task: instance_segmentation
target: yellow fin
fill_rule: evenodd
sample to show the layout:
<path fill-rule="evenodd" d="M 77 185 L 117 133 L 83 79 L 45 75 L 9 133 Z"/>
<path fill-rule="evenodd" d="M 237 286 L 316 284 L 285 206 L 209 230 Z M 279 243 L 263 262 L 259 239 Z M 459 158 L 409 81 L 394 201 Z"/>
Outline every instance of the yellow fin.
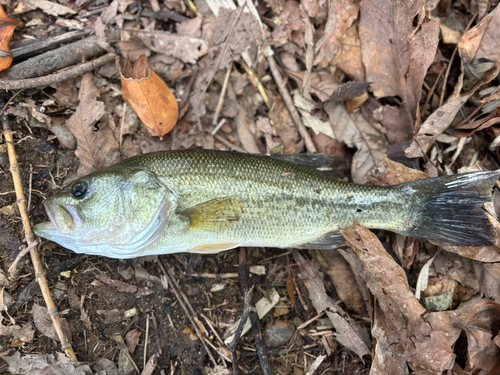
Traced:
<path fill-rule="evenodd" d="M 200 204 L 190 208 L 185 212 L 190 222 L 189 230 L 196 230 L 214 232 L 224 231 L 228 230 L 239 221 L 243 212 L 243 202 L 238 198 L 227 197 L 223 198 L 219 198 L 206 202 Z"/>
<path fill-rule="evenodd" d="M 194 253 L 200 253 L 204 254 L 217 253 L 221 251 L 228 250 L 232 249 L 241 245 L 242 244 L 228 243 L 220 243 L 216 244 L 210 244 L 198 246 L 190 250 L 189 251 L 189 252 Z"/>

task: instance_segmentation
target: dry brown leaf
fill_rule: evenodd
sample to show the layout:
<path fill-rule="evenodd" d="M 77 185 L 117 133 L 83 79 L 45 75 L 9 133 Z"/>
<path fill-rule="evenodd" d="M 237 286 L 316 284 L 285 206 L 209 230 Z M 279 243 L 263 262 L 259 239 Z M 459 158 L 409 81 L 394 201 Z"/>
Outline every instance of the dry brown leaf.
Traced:
<path fill-rule="evenodd" d="M 365 316 L 367 312 L 364 300 L 359 289 L 354 273 L 349 264 L 339 252 L 327 250 L 310 250 L 322 267 L 323 271 L 329 276 L 339 297 L 344 303 L 348 309 L 356 313 L 361 316 Z"/>
<path fill-rule="evenodd" d="M 126 334 L 125 338 L 127 347 L 130 353 L 134 353 L 135 349 L 139 342 L 139 339 L 141 335 L 141 331 L 140 330 L 136 328 L 136 329 L 130 331 Z"/>
<path fill-rule="evenodd" d="M 185 63 L 196 64 L 198 60 L 208 52 L 208 44 L 204 39 L 181 35 L 168 33 L 155 30 L 155 22 L 153 22 L 145 28 L 143 33 L 140 34 L 140 38 L 145 45 L 152 50 L 163 55 L 175 57 Z"/>
<path fill-rule="evenodd" d="M 500 348 L 495 342 L 495 337 L 498 339 L 500 322 L 500 305 L 490 300 L 484 299 L 474 305 L 471 309 L 468 317 L 466 323 L 461 326 L 467 334 L 468 344 L 468 353 L 466 366 L 464 370 L 473 373 L 478 373 L 480 369 L 485 371 L 492 375 L 500 375 Z"/>
<path fill-rule="evenodd" d="M 462 106 L 469 98 L 473 94 L 471 93 L 464 96 L 457 96 L 453 97 L 444 105 L 433 112 L 420 127 L 415 135 L 413 140 L 409 147 L 405 151 L 406 156 L 409 158 L 423 157 L 426 152 L 429 151 L 434 142 L 436 137 L 444 132 L 448 128 Z"/>
<path fill-rule="evenodd" d="M 358 24 L 356 21 L 346 32 L 343 39 L 340 52 L 335 61 L 337 66 L 351 78 L 357 81 L 365 81 L 365 68 L 362 61 L 361 46 L 358 29 Z"/>
<path fill-rule="evenodd" d="M 430 177 L 426 173 L 415 169 L 410 168 L 400 163 L 391 160 L 387 158 L 382 160 L 381 165 L 383 165 L 385 170 L 382 174 L 368 176 L 370 177 L 366 180 L 368 184 L 381 185 L 395 185 L 404 183 L 414 181 L 425 179 Z"/>
<path fill-rule="evenodd" d="M 155 354 L 147 361 L 146 365 L 141 373 L 141 375 L 152 375 L 157 365 L 158 360 Z"/>
<path fill-rule="evenodd" d="M 47 308 L 34 303 L 32 312 L 33 316 L 33 320 L 35 324 L 36 329 L 46 336 L 54 340 L 59 341 L 57 333 L 55 329 Z M 61 325 L 64 333 L 69 341 L 71 342 L 71 337 L 69 325 L 65 318 L 61 318 Z"/>
<path fill-rule="evenodd" d="M 500 67 L 500 50 L 498 47 L 498 41 L 500 38 L 500 10 L 497 6 L 492 12 L 482 19 L 480 23 L 466 33 L 461 39 L 458 45 L 458 50 L 464 63 L 465 78 L 464 79 L 464 91 L 476 89 L 480 86 L 493 80 L 498 74 Z"/>
<path fill-rule="evenodd" d="M 386 150 L 387 142 L 382 134 L 367 121 L 360 112 L 352 113 L 348 113 L 344 105 L 330 101 L 324 103 L 324 108 L 328 115 L 336 139 L 341 142 L 345 143 L 348 147 L 357 149 L 353 157 L 351 170 L 352 178 L 355 183 L 363 183 L 370 173 L 376 174 L 382 171 L 382 161 L 386 156 Z"/>
<path fill-rule="evenodd" d="M 0 5 L 0 72 L 10 67 L 13 61 L 13 57 L 10 48 L 10 41 L 14 33 L 15 28 L 19 25 L 19 21 L 9 18 L 6 14 L 1 4 Z"/>
<path fill-rule="evenodd" d="M 64 5 L 59 4 L 56 2 L 45 0 L 23 0 L 20 2 L 32 9 L 36 9 L 37 8 L 41 9 L 45 13 L 55 16 L 72 14 L 76 14 L 77 12 L 70 8 Z"/>
<path fill-rule="evenodd" d="M 79 176 L 83 176 L 94 171 L 116 163 L 120 160 L 118 149 L 118 143 L 114 137 L 113 133 L 104 115 L 105 113 L 104 104 L 96 99 L 99 95 L 99 91 L 95 85 L 92 71 L 83 75 L 79 95 L 79 105 L 75 113 L 67 120 L 66 125 L 77 139 L 77 155 L 80 159 L 80 165 L 77 172 Z"/>
<path fill-rule="evenodd" d="M 463 35 L 458 45 L 458 50 L 460 55 L 465 62 L 470 63 L 475 59 L 485 58 L 495 62 L 500 61 L 500 50 L 498 47 L 498 41 L 500 37 L 500 10 L 497 6 L 493 11 L 486 16 L 480 23 Z"/>
<path fill-rule="evenodd" d="M 128 284 L 124 282 L 118 280 L 114 280 L 107 276 L 102 274 L 96 275 L 96 279 L 108 285 L 110 285 L 116 288 L 118 292 L 125 293 L 135 293 L 137 290 L 137 286 L 135 285 Z"/>
<path fill-rule="evenodd" d="M 363 272 L 362 276 L 371 292 L 376 297 L 380 311 L 376 308 L 372 329 L 372 335 L 377 341 L 372 368 L 374 367 L 382 373 L 391 374 L 407 374 L 406 365 L 405 347 L 408 336 L 406 321 L 413 319 L 426 312 L 410 290 L 404 270 L 398 265 L 386 251 L 376 236 L 367 229 L 363 228 L 359 223 L 355 222 L 353 226 L 347 231 L 340 230 L 348 245 L 356 252 L 363 266 Z"/>
<path fill-rule="evenodd" d="M 297 149 L 296 145 L 300 138 L 298 131 L 283 101 L 278 96 L 275 100 L 269 112 L 269 118 L 275 132 L 281 140 L 283 145 L 283 155 L 292 155 L 296 153 Z"/>
<path fill-rule="evenodd" d="M 327 72 L 323 71 L 313 73 L 311 76 L 311 81 L 310 94 L 316 95 L 321 101 L 325 101 L 329 99 L 336 89 L 337 89 L 342 85 L 338 79 Z M 297 83 L 301 91 L 303 90 L 302 84 L 304 76 L 306 72 L 302 71 L 297 72 L 293 71 L 285 70 L 286 74 L 290 77 L 294 79 Z"/>
<path fill-rule="evenodd" d="M 293 250 L 293 255 L 295 260 L 298 264 L 304 282 L 309 292 L 309 297 L 313 305 L 318 313 L 325 311 L 336 330 L 336 340 L 354 352 L 361 358 L 370 352 L 370 344 L 366 331 L 353 320 L 349 316 L 345 311 L 341 308 L 327 295 L 322 278 L 322 274 L 319 270 L 319 265 L 312 263 L 304 258 L 299 252 Z"/>
<path fill-rule="evenodd" d="M 165 82 L 154 72 L 150 68 L 145 55 L 141 55 L 133 67 L 128 59 L 121 58 L 117 58 L 116 62 L 120 72 L 123 91 L 123 99 L 134 111 L 139 117 L 146 127 L 151 135 L 161 137 L 171 131 L 177 122 L 179 114 L 177 101 Z"/>
<path fill-rule="evenodd" d="M 189 100 L 190 109 L 186 116 L 187 120 L 196 122 L 199 117 L 205 114 L 206 110 L 204 104 L 205 94 L 217 71 L 227 69 L 233 61 L 239 61 L 242 54 L 246 51 L 256 50 L 261 43 L 262 35 L 260 25 L 252 14 L 243 12 L 236 23 L 233 29 L 232 27 L 238 14 L 238 10 L 228 10 L 221 7 L 218 18 L 208 17 L 204 21 L 202 32 L 202 38 L 208 42 L 210 46 L 207 54 L 198 62 L 199 70 L 196 77 Z M 226 41 L 231 31 L 232 30 L 232 34 L 230 39 Z M 219 57 L 224 51 L 224 54 L 219 61 Z"/>
<path fill-rule="evenodd" d="M 403 2 L 395 1 L 380 2 L 375 0 L 361 2 L 359 31 L 363 61 L 366 68 L 366 80 L 370 82 L 374 95 L 378 98 L 390 96 L 399 96 L 402 101 L 401 108 L 404 112 L 406 121 L 402 124 L 407 131 L 407 140 L 411 139 L 413 124 L 417 116 L 416 109 L 421 97 L 421 89 L 427 70 L 434 59 L 439 40 L 439 21 L 435 20 L 427 22 L 414 28 L 413 23 L 414 18 L 423 10 L 424 0 L 416 0 Z"/>
<path fill-rule="evenodd" d="M 323 34 L 316 43 L 316 54 L 314 64 L 324 68 L 330 64 L 333 59 L 333 65 L 335 65 L 337 55 L 343 53 L 342 48 L 343 41 L 346 39 L 346 32 L 357 18 L 359 10 L 359 0 L 353 0 L 343 1 L 337 0 L 333 0 L 329 2 L 328 17 Z"/>
<path fill-rule="evenodd" d="M 376 236 L 371 232 L 357 222 L 347 231 L 340 230 L 347 243 L 357 254 L 363 266 L 361 274 L 371 292 L 375 297 L 380 310 L 375 312 L 375 319 L 372 326 L 372 334 L 376 340 L 374 360 L 372 368 L 382 374 L 407 374 L 406 363 L 415 371 L 428 371 L 439 373 L 453 366 L 455 355 L 453 351 L 453 347 L 460 334 L 460 329 L 454 327 L 461 313 L 457 311 L 448 311 L 436 313 L 426 313 L 425 309 L 418 301 L 410 288 L 404 271 L 387 252 Z"/>
<path fill-rule="evenodd" d="M 500 304 L 500 263 L 489 263 L 473 262 L 474 270 L 481 287 L 481 291 L 487 298 L 491 298 Z"/>

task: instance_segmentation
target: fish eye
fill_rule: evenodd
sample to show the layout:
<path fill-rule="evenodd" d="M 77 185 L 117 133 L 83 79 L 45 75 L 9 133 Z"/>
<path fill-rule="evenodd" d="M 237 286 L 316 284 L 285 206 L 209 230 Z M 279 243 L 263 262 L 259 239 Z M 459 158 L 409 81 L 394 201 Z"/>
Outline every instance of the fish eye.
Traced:
<path fill-rule="evenodd" d="M 71 193 L 75 199 L 83 199 L 85 196 L 87 192 L 87 184 L 83 182 L 78 182 L 73 185 L 71 189 Z"/>

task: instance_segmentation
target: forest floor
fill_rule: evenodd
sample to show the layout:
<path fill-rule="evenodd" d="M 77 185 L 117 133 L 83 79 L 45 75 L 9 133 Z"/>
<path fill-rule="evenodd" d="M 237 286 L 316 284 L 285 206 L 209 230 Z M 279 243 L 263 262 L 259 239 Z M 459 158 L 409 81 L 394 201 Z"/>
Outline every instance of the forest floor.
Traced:
<path fill-rule="evenodd" d="M 500 168 L 500 80 L 500 9 L 487 0 L 388 1 L 366 0 L 243 1 L 125 0 L 1 0 L 6 14 L 0 14 L 0 68 L 11 49 L 14 65 L 0 74 L 0 106 L 3 130 L 0 147 L 0 373 L 27 374 L 237 374 L 319 374 L 468 374 L 500 374 L 500 205 L 499 182 L 494 186 L 492 202 L 483 207 L 496 232 L 492 246 L 470 247 L 417 239 L 380 230 L 369 231 L 357 224 L 344 233 L 348 245 L 336 250 L 247 248 L 230 250 L 215 255 L 175 254 L 124 260 L 77 254 L 53 242 L 39 239 L 38 252 L 69 346 L 64 349 L 38 284 L 33 260 L 25 254 L 13 272 L 9 269 L 27 242 L 13 180 L 7 145 L 14 144 L 31 226 L 48 220 L 42 203 L 68 183 L 92 171 L 139 154 L 161 151 L 203 148 L 268 155 L 322 153 L 338 160 L 333 170 L 345 181 L 371 185 L 392 185 L 432 177 Z M 237 362 L 232 339 L 240 318 L 250 312 L 253 328 L 237 339 Z M 141 99 L 142 92 L 150 90 L 156 99 Z M 259 322 L 265 341 L 254 334 Z M 162 117 L 151 123 L 147 111 Z M 153 71 L 169 86 L 155 81 Z M 251 312 L 254 303 L 261 319 Z M 14 141 L 6 140 L 10 127 Z"/>

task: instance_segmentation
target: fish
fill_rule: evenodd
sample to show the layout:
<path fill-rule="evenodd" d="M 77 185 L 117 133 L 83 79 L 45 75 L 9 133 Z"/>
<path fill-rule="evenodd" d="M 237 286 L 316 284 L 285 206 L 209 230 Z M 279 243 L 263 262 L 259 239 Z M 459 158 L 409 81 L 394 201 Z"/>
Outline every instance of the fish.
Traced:
<path fill-rule="evenodd" d="M 121 259 L 182 252 L 210 254 L 242 246 L 253 247 L 332 249 L 345 244 L 339 229 L 348 229 L 355 220 L 367 228 L 385 230 L 426 240 L 440 241 L 461 246 L 489 246 L 493 244 L 495 233 L 482 207 L 485 202 L 491 201 L 493 186 L 500 176 L 500 171 L 473 172 L 427 179 L 390 186 L 368 186 L 349 183 L 325 175 L 323 168 L 314 168 L 323 158 L 317 154 L 291 157 L 255 155 L 213 150 L 186 150 L 158 152 L 136 156 L 73 181 L 43 203 L 50 221 L 38 224 L 33 228 L 36 235 L 59 244 L 75 252 Z"/>

